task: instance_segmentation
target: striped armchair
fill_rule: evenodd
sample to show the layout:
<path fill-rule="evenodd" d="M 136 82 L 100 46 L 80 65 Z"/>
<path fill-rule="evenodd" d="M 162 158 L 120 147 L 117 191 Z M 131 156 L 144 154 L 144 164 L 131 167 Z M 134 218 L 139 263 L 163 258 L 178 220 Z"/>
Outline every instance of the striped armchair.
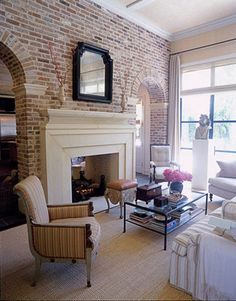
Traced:
<path fill-rule="evenodd" d="M 35 176 L 30 176 L 17 184 L 14 188 L 14 192 L 19 195 L 24 202 L 28 231 L 29 243 L 31 252 L 35 259 L 35 271 L 34 280 L 31 286 L 35 286 L 39 275 L 41 263 L 46 262 L 64 261 L 83 262 L 87 265 L 87 286 L 91 287 L 90 278 L 91 262 L 92 256 L 96 254 L 100 238 L 100 226 L 94 217 L 92 211 L 93 210 L 92 203 L 70 204 L 47 206 L 43 189 L 40 180 Z"/>

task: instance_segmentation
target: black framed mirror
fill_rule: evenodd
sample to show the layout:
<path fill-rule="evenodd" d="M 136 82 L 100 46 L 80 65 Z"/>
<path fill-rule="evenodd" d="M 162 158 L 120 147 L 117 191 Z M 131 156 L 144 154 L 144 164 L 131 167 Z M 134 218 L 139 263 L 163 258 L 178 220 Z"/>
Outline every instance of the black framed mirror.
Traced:
<path fill-rule="evenodd" d="M 109 51 L 89 44 L 83 42 L 79 42 L 74 54 L 73 59 L 73 100 L 93 101 L 96 102 L 111 103 L 112 99 L 112 89 L 113 67 L 113 61 L 109 55 Z"/>

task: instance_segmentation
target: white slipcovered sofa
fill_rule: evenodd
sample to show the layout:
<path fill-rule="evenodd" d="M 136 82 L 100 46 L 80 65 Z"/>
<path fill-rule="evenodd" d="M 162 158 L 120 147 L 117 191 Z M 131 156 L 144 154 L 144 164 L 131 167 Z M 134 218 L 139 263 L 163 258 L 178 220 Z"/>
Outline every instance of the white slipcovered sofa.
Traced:
<path fill-rule="evenodd" d="M 236 161 L 230 162 L 217 161 L 218 164 L 220 168 L 220 171 L 215 175 L 217 176 L 209 178 L 208 183 L 209 181 L 208 191 L 210 195 L 210 199 L 212 202 L 213 195 L 215 195 L 229 200 L 236 196 Z"/>
<path fill-rule="evenodd" d="M 170 269 L 170 284 L 175 287 L 184 291 L 192 295 L 194 299 L 207 300 L 236 300 L 236 288 L 235 284 L 236 274 L 236 197 L 231 200 L 224 201 L 222 207 L 216 210 L 175 237 L 172 246 Z M 235 229 L 231 227 L 225 228 L 225 222 L 235 224 Z M 209 223 L 209 219 L 216 220 L 220 227 Z"/>

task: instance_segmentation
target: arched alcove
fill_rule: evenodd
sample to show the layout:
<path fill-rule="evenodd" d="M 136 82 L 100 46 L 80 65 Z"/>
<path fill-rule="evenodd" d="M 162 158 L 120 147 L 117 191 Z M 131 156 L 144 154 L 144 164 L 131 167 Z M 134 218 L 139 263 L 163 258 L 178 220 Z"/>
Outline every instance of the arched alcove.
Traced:
<path fill-rule="evenodd" d="M 29 143 L 30 145 L 29 139 L 27 123 L 28 116 L 27 113 L 27 100 L 26 85 L 31 84 L 36 80 L 34 64 L 29 54 L 15 36 L 7 31 L 3 31 L 5 32 L 0 32 L 0 58 L 7 68 L 11 75 L 13 83 L 13 91 L 15 95 L 16 117 L 17 145 L 17 150 L 18 172 L 20 179 L 24 178 L 30 174 L 30 163 L 29 159 L 30 155 L 29 148 L 30 150 Z"/>
<path fill-rule="evenodd" d="M 149 173 L 150 153 L 150 144 L 166 144 L 167 140 L 167 122 L 168 116 L 167 93 L 169 92 L 164 89 L 167 85 L 165 85 L 165 79 L 163 79 L 159 73 L 149 70 L 143 70 L 137 77 L 133 85 L 132 90 L 132 96 L 138 98 L 142 103 L 143 111 L 143 115 L 142 128 L 140 129 L 143 140 L 139 147 L 138 144 L 136 149 L 137 155 L 137 170 L 143 173 L 147 174 Z M 139 157 L 143 161 L 139 163 Z"/>

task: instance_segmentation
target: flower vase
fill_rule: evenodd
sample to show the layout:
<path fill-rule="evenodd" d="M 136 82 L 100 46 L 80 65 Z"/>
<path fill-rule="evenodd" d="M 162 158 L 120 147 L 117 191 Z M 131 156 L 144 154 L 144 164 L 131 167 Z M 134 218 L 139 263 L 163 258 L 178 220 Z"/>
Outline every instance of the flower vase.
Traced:
<path fill-rule="evenodd" d="M 181 194 L 183 190 L 183 183 L 178 181 L 173 181 L 175 182 L 171 182 L 170 185 L 170 193 L 179 193 Z"/>
<path fill-rule="evenodd" d="M 58 97 L 60 101 L 60 105 L 61 103 L 62 105 L 65 100 L 65 88 L 63 85 L 59 87 L 59 90 Z"/>
<path fill-rule="evenodd" d="M 121 104 L 120 102 L 121 108 L 121 112 L 125 112 L 126 108 L 127 100 L 125 95 L 123 94 L 122 93 L 121 100 Z"/>

